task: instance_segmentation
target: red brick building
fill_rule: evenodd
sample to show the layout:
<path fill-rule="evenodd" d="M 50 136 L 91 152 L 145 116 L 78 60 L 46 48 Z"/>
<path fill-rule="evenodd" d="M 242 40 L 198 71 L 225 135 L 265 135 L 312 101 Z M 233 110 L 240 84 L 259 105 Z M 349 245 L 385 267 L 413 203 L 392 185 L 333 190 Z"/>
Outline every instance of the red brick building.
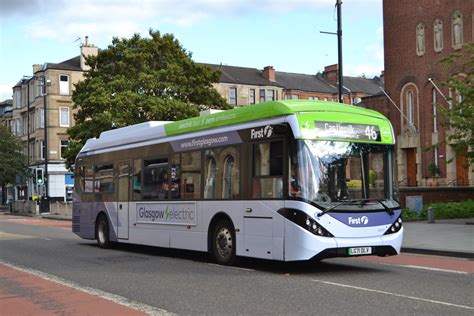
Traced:
<path fill-rule="evenodd" d="M 458 153 L 448 144 L 432 147 L 439 142 L 445 140 L 448 133 L 453 132 L 442 125 L 442 118 L 439 111 L 440 106 L 449 107 L 449 102 L 442 96 L 460 98 L 455 91 L 450 91 L 442 85 L 449 75 L 465 76 L 470 69 L 464 69 L 458 64 L 451 73 L 446 74 L 438 63 L 441 58 L 453 52 L 462 50 L 466 43 L 474 42 L 474 0 L 383 0 L 384 26 L 385 76 L 385 89 L 396 105 L 400 107 L 401 112 L 385 98 L 378 97 L 368 98 L 363 101 L 370 106 L 387 115 L 394 126 L 397 142 L 397 159 L 399 183 L 403 186 L 428 186 L 432 185 L 449 186 L 474 186 L 474 168 L 464 168 L 467 159 L 462 153 Z M 433 164 L 438 167 L 439 173 L 435 179 L 433 176 Z M 438 86 L 443 94 L 437 91 Z"/>

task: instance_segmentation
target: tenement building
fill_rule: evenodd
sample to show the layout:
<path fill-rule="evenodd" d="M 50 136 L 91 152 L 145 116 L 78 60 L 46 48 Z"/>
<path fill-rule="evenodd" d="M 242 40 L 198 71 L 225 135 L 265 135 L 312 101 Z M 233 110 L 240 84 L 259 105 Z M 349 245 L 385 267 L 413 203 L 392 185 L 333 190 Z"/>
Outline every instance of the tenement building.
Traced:
<path fill-rule="evenodd" d="M 18 177 L 13 189 L 13 200 L 20 200 L 38 196 L 49 196 L 51 201 L 62 201 L 69 200 L 73 183 L 72 174 L 65 167 L 63 155 L 68 146 L 68 138 L 67 129 L 74 124 L 73 111 L 73 104 L 71 98 L 75 83 L 83 79 L 83 72 L 88 70 L 84 56 L 97 53 L 97 47 L 89 44 L 86 36 L 86 41 L 81 47 L 80 55 L 59 63 L 46 63 L 42 65 L 33 65 L 33 75 L 23 77 L 13 88 L 13 110 L 10 124 L 12 132 L 21 138 L 24 144 L 24 153 L 28 157 L 28 161 L 33 177 L 27 178 Z M 46 187 L 50 189 L 46 193 Z"/>
<path fill-rule="evenodd" d="M 385 67 L 385 89 L 392 100 L 399 107 L 400 111 L 388 100 L 376 109 L 388 115 L 394 127 L 397 140 L 397 158 L 399 182 L 401 186 L 474 186 L 474 170 L 466 167 L 467 159 L 464 151 L 456 152 L 449 143 L 444 143 L 448 134 L 454 132 L 445 125 L 439 109 L 443 107 L 449 109 L 450 105 L 450 98 L 463 98 L 457 91 L 450 91 L 442 84 L 452 75 L 463 77 L 473 69 L 464 69 L 461 63 L 455 65 L 448 74 L 439 63 L 441 58 L 455 52 L 462 52 L 466 43 L 474 42 L 474 1 L 458 0 L 383 0 Z"/>
<path fill-rule="evenodd" d="M 303 99 L 332 101 L 337 102 L 338 98 L 338 85 L 337 81 L 338 73 L 338 65 L 332 65 L 325 67 L 324 73 L 318 73 L 314 75 L 276 71 L 272 66 L 266 66 L 262 70 L 255 68 L 240 67 L 223 65 L 205 64 L 221 71 L 220 80 L 214 86 L 219 93 L 233 106 L 242 106 L 261 103 L 269 101 L 287 99 Z M 361 77 L 354 77 L 344 76 L 343 81 L 344 103 L 351 104 L 356 104 L 360 102 L 361 98 L 382 93 L 383 82 L 383 78 L 376 77 L 372 79 Z"/>

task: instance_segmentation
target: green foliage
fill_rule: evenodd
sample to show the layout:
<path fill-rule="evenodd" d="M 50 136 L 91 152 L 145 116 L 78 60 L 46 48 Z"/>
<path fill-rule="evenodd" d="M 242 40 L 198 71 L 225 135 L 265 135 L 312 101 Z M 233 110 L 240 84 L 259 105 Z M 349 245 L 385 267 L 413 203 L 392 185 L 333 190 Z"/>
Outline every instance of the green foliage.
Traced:
<path fill-rule="evenodd" d="M 439 107 L 440 112 L 444 115 L 446 119 L 443 124 L 452 128 L 454 132 L 448 134 L 447 139 L 448 143 L 454 146 L 457 152 L 464 152 L 468 150 L 466 155 L 470 165 L 474 164 L 474 71 L 474 43 L 467 43 L 461 51 L 453 53 L 441 59 L 440 62 L 443 65 L 446 72 L 452 74 L 444 84 L 449 90 L 454 92 L 452 97 L 447 98 L 452 105 L 450 109 L 443 106 Z M 466 73 L 465 77 L 458 76 L 459 73 Z M 457 95 L 462 95 L 462 100 L 457 99 Z"/>
<path fill-rule="evenodd" d="M 9 129 L 0 123 L 0 184 L 1 186 L 14 183 L 17 175 L 28 175 L 28 170 L 26 156 L 22 153 L 23 147 L 20 139 L 11 133 Z"/>
<path fill-rule="evenodd" d="M 427 169 L 431 177 L 433 178 L 439 175 L 440 171 L 439 167 L 433 162 L 430 162 L 427 167 Z"/>
<path fill-rule="evenodd" d="M 128 39 L 114 39 L 107 49 L 100 50 L 97 56 L 88 56 L 86 60 L 91 69 L 85 75 L 85 79 L 77 83 L 72 97 L 75 107 L 79 109 L 75 115 L 76 125 L 68 130 L 71 140 L 69 149 L 65 156 L 69 169 L 73 165 L 75 157 L 87 139 L 99 136 L 101 132 L 116 127 L 122 127 L 152 120 L 179 120 L 199 115 L 199 111 L 209 108 L 226 109 L 230 107 L 211 84 L 219 81 L 220 72 L 193 62 L 191 56 L 171 34 L 162 35 L 157 31 L 149 30 L 150 38 L 142 38 L 138 33 Z"/>
<path fill-rule="evenodd" d="M 474 218 L 474 200 L 467 200 L 460 202 L 434 203 L 427 206 L 423 208 L 422 212 L 419 214 L 415 212 L 408 209 L 404 209 L 402 214 L 403 220 L 407 221 L 416 220 L 427 220 L 428 216 L 428 208 L 432 206 L 435 211 L 435 219 L 447 219 L 470 218 Z"/>

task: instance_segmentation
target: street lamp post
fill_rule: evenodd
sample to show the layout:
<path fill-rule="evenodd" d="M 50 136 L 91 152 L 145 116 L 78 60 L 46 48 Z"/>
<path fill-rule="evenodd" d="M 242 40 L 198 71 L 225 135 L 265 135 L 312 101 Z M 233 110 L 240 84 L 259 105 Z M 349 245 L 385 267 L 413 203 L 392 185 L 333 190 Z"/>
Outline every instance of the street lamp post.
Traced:
<path fill-rule="evenodd" d="M 42 88 L 43 98 L 44 120 L 44 156 L 45 166 L 43 178 L 44 179 L 45 191 L 46 191 L 43 203 L 44 203 L 44 210 L 48 213 L 50 209 L 49 182 L 49 175 L 48 171 L 49 157 L 48 152 L 49 154 L 48 141 L 48 127 L 47 104 L 47 86 L 50 85 L 50 81 L 45 78 L 47 77 L 43 74 L 40 78 L 41 78 L 43 89 Z"/>

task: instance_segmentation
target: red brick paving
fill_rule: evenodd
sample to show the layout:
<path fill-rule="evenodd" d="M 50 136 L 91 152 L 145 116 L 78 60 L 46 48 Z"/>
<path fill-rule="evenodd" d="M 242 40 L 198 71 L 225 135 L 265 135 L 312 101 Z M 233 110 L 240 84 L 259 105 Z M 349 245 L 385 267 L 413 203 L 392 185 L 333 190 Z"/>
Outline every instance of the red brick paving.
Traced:
<path fill-rule="evenodd" d="M 11 222 L 21 224 L 30 225 L 34 225 L 52 227 L 61 228 L 71 230 L 72 225 L 70 221 L 66 221 L 36 218 L 22 217 L 5 215 L 0 217 L 0 221 L 7 222 Z"/>
<path fill-rule="evenodd" d="M 0 264 L 0 313 L 2 316 L 17 315 L 33 315 L 37 316 L 48 315 L 131 315 L 144 315 L 144 313 L 136 310 L 113 302 L 94 295 L 88 294 L 80 291 L 33 275 L 28 273 L 19 271 L 4 265 Z"/>

